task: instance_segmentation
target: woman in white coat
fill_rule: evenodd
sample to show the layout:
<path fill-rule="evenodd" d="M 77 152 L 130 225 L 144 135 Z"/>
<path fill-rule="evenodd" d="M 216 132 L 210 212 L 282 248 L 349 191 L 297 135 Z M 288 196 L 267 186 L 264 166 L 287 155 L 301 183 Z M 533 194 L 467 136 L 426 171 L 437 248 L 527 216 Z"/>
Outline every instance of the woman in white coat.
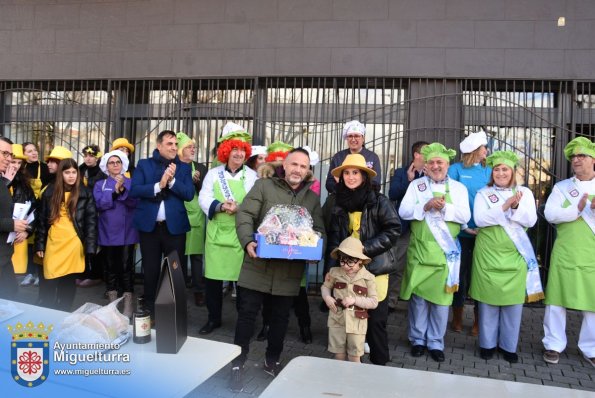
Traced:
<path fill-rule="evenodd" d="M 487 360 L 492 358 L 496 348 L 508 362 L 514 363 L 519 360 L 516 352 L 524 303 L 543 299 L 543 294 L 538 267 L 533 248 L 525 230 L 536 223 L 537 217 L 534 196 L 528 188 L 515 184 L 515 173 L 519 158 L 513 151 L 498 151 L 487 157 L 487 164 L 492 167 L 491 177 L 487 186 L 478 191 L 474 203 L 474 219 L 479 229 L 473 254 L 473 268 L 469 295 L 479 302 L 479 335 L 480 357 Z"/>

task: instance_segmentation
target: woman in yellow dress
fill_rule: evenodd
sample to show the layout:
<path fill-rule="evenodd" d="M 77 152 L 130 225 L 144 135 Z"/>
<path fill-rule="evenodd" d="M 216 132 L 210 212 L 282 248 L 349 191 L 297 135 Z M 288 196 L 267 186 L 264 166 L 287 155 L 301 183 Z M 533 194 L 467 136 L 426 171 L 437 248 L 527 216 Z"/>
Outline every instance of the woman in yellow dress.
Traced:
<path fill-rule="evenodd" d="M 92 193 L 80 183 L 80 176 L 76 162 L 72 159 L 64 159 L 59 164 L 55 183 L 47 188 L 42 195 L 39 222 L 35 240 L 35 248 L 39 257 L 43 258 L 43 269 L 44 277 L 40 282 L 39 305 L 66 311 L 70 311 L 76 290 L 75 278 L 85 269 L 85 255 L 94 255 L 97 247 L 97 226 L 95 202 Z"/>

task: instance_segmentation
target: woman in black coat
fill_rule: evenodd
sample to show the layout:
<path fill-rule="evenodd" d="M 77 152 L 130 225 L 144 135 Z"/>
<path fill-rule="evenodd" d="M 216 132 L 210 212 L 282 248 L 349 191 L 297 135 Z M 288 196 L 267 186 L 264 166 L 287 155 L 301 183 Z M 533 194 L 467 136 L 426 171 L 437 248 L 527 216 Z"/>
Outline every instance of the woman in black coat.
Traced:
<path fill-rule="evenodd" d="M 376 309 L 368 311 L 368 325 L 366 340 L 370 348 L 370 362 L 379 365 L 384 365 L 390 360 L 386 327 L 388 315 L 388 275 L 396 271 L 396 264 L 391 249 L 396 243 L 400 230 L 400 222 L 395 208 L 388 198 L 372 189 L 371 182 L 376 173 L 366 166 L 365 158 L 358 154 L 349 154 L 340 167 L 331 170 L 331 174 L 339 180 L 336 186 L 336 202 L 332 210 L 330 228 L 327 232 L 328 238 L 326 262 L 326 268 L 335 267 L 335 261 L 328 254 L 339 245 L 341 241 L 350 236 L 360 239 L 364 247 L 364 254 L 373 260 L 366 268 L 375 275 L 379 302 Z"/>
<path fill-rule="evenodd" d="M 97 230 L 96 207 L 92 193 L 80 183 L 80 175 L 76 162 L 72 159 L 65 159 L 60 162 L 56 176 L 56 181 L 46 189 L 42 195 L 38 227 L 35 239 L 35 249 L 39 257 L 43 258 L 43 266 L 44 278 L 40 280 L 40 289 L 39 304 L 47 307 L 70 311 L 76 290 L 75 277 L 85 270 L 85 256 L 91 256 L 95 254 L 97 247 Z"/>

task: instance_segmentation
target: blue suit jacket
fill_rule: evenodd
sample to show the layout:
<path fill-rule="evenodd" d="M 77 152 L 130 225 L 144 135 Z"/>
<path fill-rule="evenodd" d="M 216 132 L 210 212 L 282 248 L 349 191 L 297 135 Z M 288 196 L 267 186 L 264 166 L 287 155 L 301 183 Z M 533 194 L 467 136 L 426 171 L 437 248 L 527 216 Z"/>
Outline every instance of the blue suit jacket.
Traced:
<path fill-rule="evenodd" d="M 172 234 L 182 234 L 187 232 L 191 229 L 184 202 L 193 199 L 195 192 L 191 177 L 191 170 L 189 165 L 180 161 L 177 156 L 173 161 L 176 165 L 175 182 L 171 188 L 166 187 L 155 197 L 154 190 L 155 183 L 159 182 L 166 168 L 166 161 L 165 164 L 156 149 L 152 158 L 143 159 L 139 161 L 133 175 L 130 196 L 139 199 L 134 215 L 133 221 L 134 227 L 143 232 L 150 232 L 154 230 L 160 202 L 164 202 L 168 231 Z"/>

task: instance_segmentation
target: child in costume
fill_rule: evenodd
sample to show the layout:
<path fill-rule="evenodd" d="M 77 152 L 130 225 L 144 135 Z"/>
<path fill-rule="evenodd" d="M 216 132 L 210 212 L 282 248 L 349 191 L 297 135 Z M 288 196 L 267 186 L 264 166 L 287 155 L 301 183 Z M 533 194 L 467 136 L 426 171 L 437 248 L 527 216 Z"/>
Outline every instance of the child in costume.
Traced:
<path fill-rule="evenodd" d="M 364 353 L 364 346 L 367 327 L 368 309 L 375 309 L 378 305 L 375 280 L 375 276 L 365 269 L 364 265 L 369 263 L 371 259 L 363 254 L 363 246 L 360 240 L 353 237 L 348 237 L 335 249 L 331 252 L 331 256 L 339 261 L 340 267 L 334 267 L 330 269 L 321 288 L 322 298 L 330 310 L 328 319 L 329 335 L 329 341 L 328 350 L 335 354 L 335 359 L 344 360 L 348 357 L 349 361 L 360 362 L 360 358 Z"/>

